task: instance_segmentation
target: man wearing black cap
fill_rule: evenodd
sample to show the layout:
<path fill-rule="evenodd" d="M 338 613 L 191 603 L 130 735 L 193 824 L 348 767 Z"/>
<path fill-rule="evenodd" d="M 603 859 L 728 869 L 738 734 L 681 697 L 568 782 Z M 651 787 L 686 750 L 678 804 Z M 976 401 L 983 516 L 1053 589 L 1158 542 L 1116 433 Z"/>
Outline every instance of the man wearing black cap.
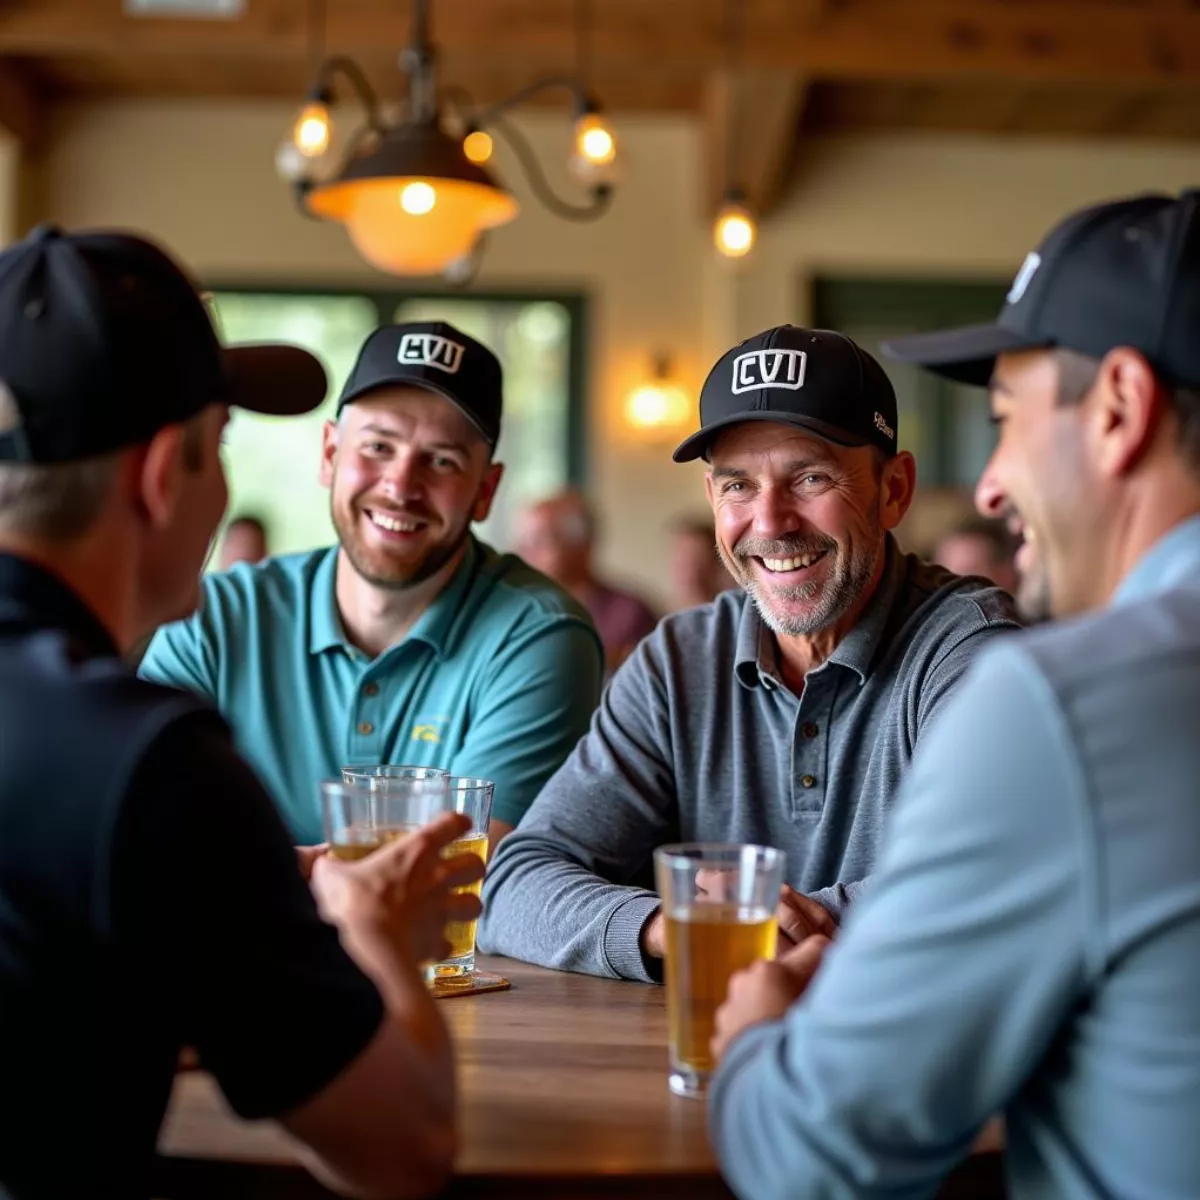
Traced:
<path fill-rule="evenodd" d="M 1200 191 L 1120 199 L 1071 214 L 1025 260 L 996 325 L 896 341 L 889 352 L 954 378 L 989 386 L 1000 439 L 976 490 L 978 506 L 1023 532 L 1021 600 L 1032 615 L 1065 618 L 988 648 L 915 755 L 873 884 L 801 1001 L 789 1008 L 824 954 L 820 938 L 736 978 L 718 1018 L 718 1050 L 724 1053 L 710 1108 L 714 1140 L 728 1178 L 740 1196 L 930 1195 L 988 1117 L 1003 1111 L 1013 1199 L 1054 1196 L 1191 1198 L 1200 1195 L 1200 1004 L 1200 742 L 1195 731 L 1200 702 Z"/>
<path fill-rule="evenodd" d="M 338 546 L 279 558 L 206 579 L 202 608 L 193 619 L 159 632 L 140 668 L 147 678 L 188 688 L 212 700 L 231 723 L 240 747 L 266 780 L 298 844 L 323 840 L 316 783 L 355 763 L 411 763 L 494 780 L 493 841 L 511 829 L 587 727 L 604 677 L 599 639 L 584 610 L 559 588 L 512 555 L 500 555 L 473 537 L 470 525 L 487 517 L 503 468 L 492 460 L 501 424 L 502 366 L 489 349 L 449 324 L 436 322 L 385 326 L 369 335 L 340 396 L 337 419 L 326 426 L 320 473 L 329 489 Z"/>
<path fill-rule="evenodd" d="M 846 336 L 784 325 L 750 339 L 723 355 L 708 376 L 700 397 L 701 429 L 675 451 L 677 462 L 706 457 L 718 550 L 739 588 L 663 622 L 616 674 L 589 733 L 496 857 L 486 888 L 480 946 L 556 967 L 643 980 L 660 978 L 664 925 L 649 873 L 653 848 L 670 840 L 765 843 L 785 850 L 787 883 L 779 909 L 780 929 L 788 940 L 833 929 L 873 866 L 881 828 L 913 748 L 979 648 L 1015 624 L 1008 595 L 900 553 L 891 535 L 911 501 L 916 470 L 910 453 L 897 451 L 896 395 L 880 365 Z"/>
<path fill-rule="evenodd" d="M 418 1195 L 435 1191 L 449 1170 L 454 1144 L 454 1067 L 447 1033 L 416 964 L 444 952 L 443 922 L 462 902 L 450 889 L 484 870 L 476 856 L 439 857 L 467 821 L 450 816 L 358 865 L 322 860 L 311 866 L 311 893 L 274 807 L 209 705 L 129 675 L 119 658 L 155 624 L 187 612 L 227 495 L 218 446 L 231 404 L 280 415 L 312 410 L 325 396 L 325 374 L 313 357 L 292 347 L 221 348 L 194 285 L 161 251 L 139 237 L 42 229 L 0 254 L 0 1079 L 0 1197 L 149 1196 L 155 1143 L 182 1046 L 192 1046 L 241 1116 L 278 1118 L 307 1147 L 316 1169 L 352 1194 Z M 78 1115 L 65 1148 L 61 1133 L 64 1110 Z"/>

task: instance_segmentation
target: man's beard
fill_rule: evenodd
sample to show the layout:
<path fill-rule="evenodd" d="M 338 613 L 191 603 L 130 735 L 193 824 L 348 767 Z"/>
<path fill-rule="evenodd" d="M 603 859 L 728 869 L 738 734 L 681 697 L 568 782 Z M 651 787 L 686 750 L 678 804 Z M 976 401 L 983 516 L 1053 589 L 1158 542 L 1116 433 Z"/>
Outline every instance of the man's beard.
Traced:
<path fill-rule="evenodd" d="M 470 536 L 470 517 L 468 516 L 453 537 L 431 546 L 423 557 L 414 562 L 403 563 L 391 562 L 387 571 L 382 571 L 372 566 L 368 554 L 360 544 L 356 527 L 357 514 L 353 509 L 345 520 L 341 515 L 335 503 L 331 499 L 331 515 L 341 547 L 354 570 L 363 580 L 374 586 L 390 590 L 402 591 L 416 587 L 435 575 L 458 554 Z"/>
<path fill-rule="evenodd" d="M 1017 609 L 1024 622 L 1029 625 L 1038 624 L 1052 619 L 1054 614 L 1048 574 L 1039 566 L 1032 571 L 1019 575 L 1016 599 Z"/>
<path fill-rule="evenodd" d="M 845 554 L 834 539 L 822 535 L 808 536 L 797 534 L 773 540 L 762 540 L 747 536 L 740 539 L 729 555 L 718 542 L 717 548 L 724 565 L 750 597 L 763 621 L 774 633 L 786 636 L 807 636 L 830 627 L 854 606 L 872 582 L 884 544 L 881 525 L 875 520 L 867 531 L 867 541 L 861 553 L 849 537 Z M 825 581 L 810 581 L 797 586 L 767 588 L 748 560 L 752 558 L 789 558 L 823 553 L 833 560 Z M 815 601 L 814 607 L 806 614 L 778 614 L 771 609 L 772 600 L 795 602 Z"/>

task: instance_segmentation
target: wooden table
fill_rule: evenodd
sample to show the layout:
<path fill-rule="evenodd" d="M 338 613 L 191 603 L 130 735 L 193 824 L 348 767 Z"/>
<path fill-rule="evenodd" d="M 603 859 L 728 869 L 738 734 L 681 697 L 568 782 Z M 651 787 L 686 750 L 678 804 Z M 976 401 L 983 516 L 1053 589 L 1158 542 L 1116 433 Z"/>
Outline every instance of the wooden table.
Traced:
<path fill-rule="evenodd" d="M 704 1103 L 672 1096 L 667 1088 L 665 995 L 662 988 L 549 971 L 504 959 L 482 959 L 480 965 L 512 980 L 512 990 L 441 1000 L 456 1041 L 460 1063 L 461 1147 L 456 1178 L 447 1195 L 462 1200 L 554 1200 L 608 1196 L 665 1200 L 729 1200 L 706 1138 Z M 179 1075 L 161 1140 L 153 1194 L 162 1200 L 239 1199 L 276 1200 L 329 1196 L 300 1166 L 288 1137 L 272 1123 L 242 1123 L 228 1112 L 211 1078 L 201 1071 Z M 1003 1198 L 997 1153 L 976 1154 L 949 1181 L 943 1197 Z"/>

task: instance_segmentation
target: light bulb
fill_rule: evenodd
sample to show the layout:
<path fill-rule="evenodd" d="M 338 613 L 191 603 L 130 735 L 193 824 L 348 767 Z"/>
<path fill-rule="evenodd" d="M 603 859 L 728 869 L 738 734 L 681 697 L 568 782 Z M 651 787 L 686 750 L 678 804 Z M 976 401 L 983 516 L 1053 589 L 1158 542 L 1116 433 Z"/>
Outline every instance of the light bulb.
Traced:
<path fill-rule="evenodd" d="M 730 201 L 722 207 L 714 226 L 714 242 L 718 251 L 724 256 L 734 258 L 745 256 L 753 247 L 756 237 L 756 226 L 751 214 L 744 206 Z"/>
<path fill-rule="evenodd" d="M 318 100 L 304 105 L 293 126 L 292 141 L 301 154 L 308 158 L 315 158 L 323 155 L 329 146 L 331 137 L 331 124 L 327 107 Z"/>
<path fill-rule="evenodd" d="M 411 215 L 418 216 L 430 213 L 436 205 L 437 194 L 433 186 L 423 181 L 417 181 L 405 185 L 400 192 L 400 205 L 403 210 Z"/>
<path fill-rule="evenodd" d="M 493 152 L 493 139 L 488 133 L 482 130 L 474 130 L 465 137 L 463 144 L 464 156 L 471 162 L 477 165 L 485 164 L 491 157 Z"/>
<path fill-rule="evenodd" d="M 616 138 L 602 117 L 595 113 L 585 113 L 575 123 L 575 153 L 578 158 L 593 166 L 607 166 L 613 163 L 616 157 Z"/>

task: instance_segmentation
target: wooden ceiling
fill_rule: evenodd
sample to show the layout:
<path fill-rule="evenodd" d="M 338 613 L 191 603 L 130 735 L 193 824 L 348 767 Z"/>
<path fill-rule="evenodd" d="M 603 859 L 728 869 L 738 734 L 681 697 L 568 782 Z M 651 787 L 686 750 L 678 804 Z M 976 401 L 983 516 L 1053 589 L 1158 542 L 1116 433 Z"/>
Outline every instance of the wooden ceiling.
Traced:
<path fill-rule="evenodd" d="M 706 113 L 712 133 L 714 179 L 724 177 L 721 145 L 746 145 L 752 198 L 764 208 L 790 163 L 793 147 L 809 136 L 886 129 L 944 130 L 993 134 L 1200 138 L 1200 0 L 731 0 L 741 31 L 739 52 L 731 64 L 728 46 L 730 0 L 432 0 L 433 26 L 442 82 L 465 88 L 480 102 L 496 101 L 539 75 L 572 69 L 579 61 L 579 14 L 585 13 L 590 84 L 611 111 Z M 354 56 L 383 97 L 398 98 L 404 83 L 395 63 L 411 20 L 409 0 L 244 0 L 244 15 L 230 19 L 128 16 L 121 0 L 0 0 L 0 119 L 24 141 L 36 142 L 44 110 L 59 100 L 98 97 L 303 97 L 318 48 Z"/>

